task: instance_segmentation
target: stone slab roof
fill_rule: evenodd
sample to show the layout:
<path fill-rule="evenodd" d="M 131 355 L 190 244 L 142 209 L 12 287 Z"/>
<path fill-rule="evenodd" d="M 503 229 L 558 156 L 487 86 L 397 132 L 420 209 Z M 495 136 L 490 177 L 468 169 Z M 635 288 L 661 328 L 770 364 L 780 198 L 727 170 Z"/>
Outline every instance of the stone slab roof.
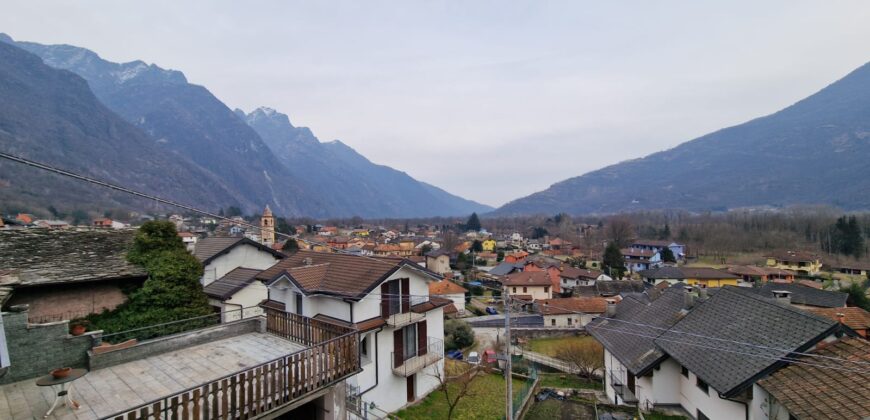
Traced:
<path fill-rule="evenodd" d="M 2 285 L 19 287 L 132 278 L 143 278 L 147 275 L 144 269 L 127 261 L 126 254 L 132 244 L 136 229 L 111 230 L 99 229 L 71 229 L 61 230 L 32 228 L 34 229 L 4 230 L 0 232 L 0 270 L 7 273 L 1 277 Z"/>
<path fill-rule="evenodd" d="M 822 358 L 803 357 L 801 361 L 812 362 L 814 366 L 802 364 L 794 364 L 779 370 L 769 377 L 759 381 L 759 385 L 767 391 L 795 417 L 801 419 L 857 419 L 870 418 L 870 371 L 865 368 L 870 361 L 870 342 L 857 338 L 845 338 L 812 352 L 816 355 L 848 360 L 855 363 L 851 363 Z M 842 370 L 848 367 L 853 371 Z"/>

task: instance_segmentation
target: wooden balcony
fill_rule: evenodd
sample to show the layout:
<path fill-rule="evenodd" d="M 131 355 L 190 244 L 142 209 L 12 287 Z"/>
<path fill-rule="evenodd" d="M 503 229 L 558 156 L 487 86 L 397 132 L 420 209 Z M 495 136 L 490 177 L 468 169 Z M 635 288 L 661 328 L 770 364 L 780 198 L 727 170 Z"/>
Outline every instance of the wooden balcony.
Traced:
<path fill-rule="evenodd" d="M 432 337 L 427 337 L 427 344 L 426 348 L 419 348 L 415 356 L 402 360 L 400 364 L 397 359 L 395 353 L 391 353 L 392 369 L 395 375 L 404 377 L 408 377 L 443 359 L 443 341 Z"/>
<path fill-rule="evenodd" d="M 269 415 L 280 411 L 359 372 L 360 368 L 358 343 L 359 339 L 358 332 L 352 329 L 298 315 L 267 309 L 265 313 L 267 333 L 300 344 L 306 348 L 225 376 L 107 416 L 115 420 L 149 418 L 202 420 L 218 418 L 236 418 L 243 419 Z"/>

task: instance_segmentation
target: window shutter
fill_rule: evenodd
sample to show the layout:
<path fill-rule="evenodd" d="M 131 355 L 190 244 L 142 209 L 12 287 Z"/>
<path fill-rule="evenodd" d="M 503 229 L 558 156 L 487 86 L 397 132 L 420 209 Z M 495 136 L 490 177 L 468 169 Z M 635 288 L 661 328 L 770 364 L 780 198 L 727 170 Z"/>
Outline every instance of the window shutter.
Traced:
<path fill-rule="evenodd" d="M 403 333 L 402 329 L 397 329 L 393 331 L 394 347 L 394 367 L 398 367 L 402 365 L 404 360 L 403 339 Z"/>
<path fill-rule="evenodd" d="M 401 309 L 402 313 L 406 313 L 410 311 L 410 300 L 409 279 L 404 277 L 401 281 L 401 296 L 402 300 L 401 305 Z"/>
<path fill-rule="evenodd" d="M 389 315 L 389 286 L 387 281 L 381 285 L 380 289 L 381 297 L 381 317 L 386 319 Z"/>
<path fill-rule="evenodd" d="M 427 351 L 427 325 L 426 320 L 421 320 L 417 325 L 418 352 L 418 356 L 426 355 Z"/>

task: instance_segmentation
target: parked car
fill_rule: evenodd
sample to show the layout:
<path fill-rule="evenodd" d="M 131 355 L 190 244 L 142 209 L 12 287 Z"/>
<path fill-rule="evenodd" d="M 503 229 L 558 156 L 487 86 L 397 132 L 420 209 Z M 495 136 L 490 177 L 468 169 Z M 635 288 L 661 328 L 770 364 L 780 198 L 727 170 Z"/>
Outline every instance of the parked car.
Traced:
<path fill-rule="evenodd" d="M 491 349 L 488 349 L 483 352 L 483 362 L 487 364 L 496 362 L 495 350 Z"/>
<path fill-rule="evenodd" d="M 458 360 L 463 360 L 463 355 L 461 351 L 457 349 L 453 349 L 446 352 L 446 356 L 451 359 Z"/>
<path fill-rule="evenodd" d="M 494 307 L 490 306 L 489 306 L 487 307 L 486 308 L 486 313 L 490 315 L 497 315 L 498 313 L 498 312 Z"/>
<path fill-rule="evenodd" d="M 473 364 L 479 364 L 480 362 L 480 358 L 478 353 L 476 352 L 470 352 L 467 359 L 467 362 Z"/>

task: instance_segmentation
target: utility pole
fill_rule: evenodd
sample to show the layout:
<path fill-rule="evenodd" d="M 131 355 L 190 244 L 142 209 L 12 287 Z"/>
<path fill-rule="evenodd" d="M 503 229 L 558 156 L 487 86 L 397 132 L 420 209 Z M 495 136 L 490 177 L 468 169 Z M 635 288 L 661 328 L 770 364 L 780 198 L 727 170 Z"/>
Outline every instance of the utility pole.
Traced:
<path fill-rule="evenodd" d="M 505 316 L 505 335 L 506 355 L 505 368 L 506 390 L 506 420 L 513 420 L 512 403 L 512 356 L 510 327 L 510 296 L 507 292 L 507 287 L 504 290 L 503 296 L 505 296 L 504 308 Z"/>

